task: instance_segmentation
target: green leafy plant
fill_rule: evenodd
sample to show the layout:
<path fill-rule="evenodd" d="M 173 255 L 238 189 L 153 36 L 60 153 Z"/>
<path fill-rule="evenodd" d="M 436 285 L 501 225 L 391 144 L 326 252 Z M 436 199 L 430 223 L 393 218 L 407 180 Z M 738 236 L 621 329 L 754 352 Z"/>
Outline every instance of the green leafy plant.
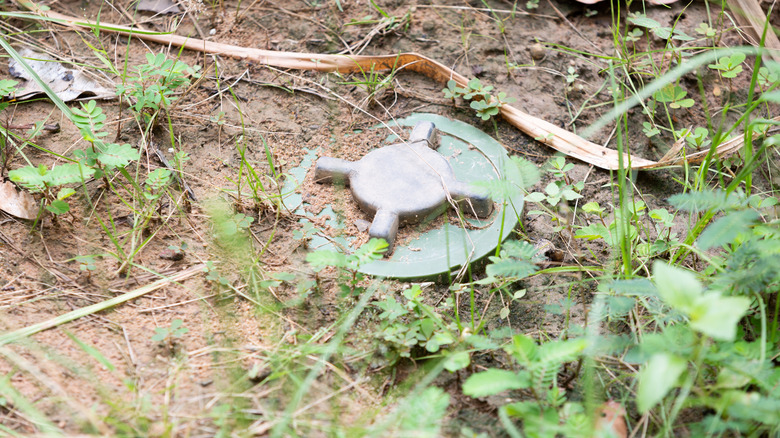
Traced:
<path fill-rule="evenodd" d="M 649 138 L 650 138 L 659 134 L 660 134 L 660 130 L 649 122 L 643 122 L 643 133 Z"/>
<path fill-rule="evenodd" d="M 466 100 L 471 101 L 470 105 L 476 112 L 479 117 L 486 121 L 499 114 L 500 108 L 504 105 L 515 101 L 513 97 L 508 97 L 506 93 L 500 92 L 494 96 L 490 94 L 494 87 L 492 86 L 486 86 L 477 78 L 473 78 L 467 84 L 465 88 L 459 87 L 454 80 L 448 81 L 447 87 L 442 90 L 446 98 L 454 100 L 460 97 Z"/>
<path fill-rule="evenodd" d="M 567 201 L 571 201 L 582 197 L 579 193 L 584 187 L 584 181 L 573 182 L 569 177 L 568 172 L 575 167 L 573 163 L 566 163 L 565 157 L 557 156 L 549 161 L 547 170 L 559 181 L 552 181 L 545 187 L 544 192 L 534 192 L 529 194 L 525 200 L 539 204 L 545 202 L 555 208 L 562 200 Z M 543 212 L 538 212 L 535 214 L 540 214 Z"/>
<path fill-rule="evenodd" d="M 246 231 L 254 220 L 254 218 L 241 213 L 236 213 L 227 220 L 223 221 L 218 224 L 219 228 L 217 231 L 219 235 L 225 238 L 231 238 L 236 235 L 245 233 Z"/>
<path fill-rule="evenodd" d="M 632 24 L 639 27 L 645 28 L 652 32 L 656 37 L 662 40 L 669 40 L 690 41 L 694 39 L 678 29 L 674 28 L 661 26 L 660 22 L 648 17 L 642 13 L 631 13 L 628 20 Z"/>
<path fill-rule="evenodd" d="M 470 105 L 472 109 L 476 110 L 477 116 L 486 121 L 499 114 L 500 108 L 505 104 L 513 102 L 515 99 L 511 97 L 507 97 L 506 93 L 500 91 L 497 95 L 489 100 L 472 101 Z"/>
<path fill-rule="evenodd" d="M 366 263 L 377 260 L 382 257 L 389 245 L 382 239 L 378 239 L 372 238 L 365 244 L 352 254 L 348 255 L 340 252 L 328 250 L 319 250 L 307 254 L 306 259 L 316 270 L 320 270 L 328 266 L 338 268 L 340 272 L 339 281 L 341 291 L 345 294 L 360 294 L 365 290 L 357 285 L 366 277 L 359 270 L 360 266 Z"/>
<path fill-rule="evenodd" d="M 71 260 L 78 262 L 80 271 L 89 273 L 96 270 L 95 260 L 96 262 L 96 256 L 92 255 L 86 255 L 82 256 L 78 256 Z"/>
<path fill-rule="evenodd" d="M 743 53 L 738 52 L 731 55 L 719 58 L 716 63 L 707 65 L 709 68 L 719 71 L 724 78 L 733 79 L 740 73 L 743 71 L 741 64 L 745 61 L 746 55 Z"/>
<path fill-rule="evenodd" d="M 690 98 L 686 98 L 687 92 L 678 85 L 672 84 L 668 84 L 653 94 L 654 99 L 660 103 L 667 103 L 669 107 L 674 109 L 685 108 L 690 108 L 695 104 L 694 100 Z"/>
<path fill-rule="evenodd" d="M 17 85 L 19 81 L 7 79 L 2 79 L 0 82 L 0 96 L 4 97 L 10 95 L 14 92 Z"/>
<path fill-rule="evenodd" d="M 576 81 L 579 76 L 574 66 L 569 66 L 567 70 L 566 80 L 567 84 L 572 84 Z"/>
<path fill-rule="evenodd" d="M 46 205 L 46 209 L 55 215 L 59 215 L 70 211 L 70 205 L 64 200 L 76 192 L 71 188 L 62 188 L 55 193 L 55 189 L 67 184 L 83 183 L 89 177 L 95 174 L 96 170 L 78 163 L 70 163 L 48 168 L 41 163 L 38 167 L 28 166 L 10 171 L 9 175 L 10 179 L 33 193 L 43 193 Z"/>
<path fill-rule="evenodd" d="M 182 61 L 167 58 L 164 53 L 152 54 L 147 52 L 146 56 L 147 64 L 135 67 L 135 75 L 127 77 L 125 83 L 117 86 L 118 93 L 127 99 L 135 113 L 142 115 L 147 123 L 155 120 L 160 111 L 169 107 L 178 98 L 175 94 L 177 90 L 190 85 L 190 78 L 198 78 L 200 66 L 191 67 Z"/>
<path fill-rule="evenodd" d="M 228 278 L 220 274 L 213 261 L 207 261 L 204 270 L 206 274 L 206 279 L 211 282 L 223 286 L 227 286 L 231 283 Z"/>
<path fill-rule="evenodd" d="M 644 34 L 642 30 L 638 28 L 634 28 L 626 34 L 625 39 L 626 42 L 635 43 L 639 41 L 640 39 Z"/>
<path fill-rule="evenodd" d="M 773 68 L 765 66 L 759 67 L 758 80 L 758 84 L 765 90 L 772 88 L 776 88 L 780 82 L 780 67 L 775 63 L 771 64 Z"/>
<path fill-rule="evenodd" d="M 74 151 L 75 162 L 54 166 L 50 169 L 42 164 L 37 167 L 28 166 L 13 170 L 9 174 L 10 178 L 33 193 L 42 193 L 46 201 L 46 209 L 56 216 L 70 211 L 70 205 L 64 200 L 76 193 L 72 187 L 60 187 L 75 184 L 82 185 L 89 177 L 104 178 L 106 187 L 110 186 L 107 176 L 118 169 L 130 182 L 134 179 L 123 169 L 140 158 L 140 152 L 128 144 L 119 144 L 106 142 L 101 139 L 109 134 L 103 131 L 106 116 L 93 100 L 82 104 L 80 109 L 74 108 L 72 119 L 84 139 L 91 144 L 91 148 Z M 57 188 L 61 189 L 55 194 Z"/>
<path fill-rule="evenodd" d="M 182 338 L 185 334 L 189 332 L 189 329 L 183 325 L 183 320 L 177 318 L 171 321 L 170 325 L 167 327 L 156 327 L 154 333 L 151 338 L 152 341 L 166 344 L 169 349 L 172 349 L 176 341 Z"/>
<path fill-rule="evenodd" d="M 593 429 L 593 425 L 585 414 L 582 404 L 567 400 L 566 391 L 558 382 L 558 372 L 563 364 L 576 360 L 585 350 L 588 345 L 586 339 L 550 340 L 540 345 L 526 335 L 515 335 L 505 351 L 520 367 L 519 372 L 493 368 L 473 374 L 463 383 L 463 393 L 472 397 L 483 397 L 500 394 L 509 391 L 526 391 L 531 395 L 531 400 L 508 403 L 499 408 L 503 425 L 512 436 L 520 436 L 510 418 L 515 418 L 523 422 L 522 426 L 526 436 L 553 436 L 560 434 L 567 436 L 585 436 L 585 428 Z"/>
<path fill-rule="evenodd" d="M 712 28 L 709 24 L 703 22 L 699 24 L 699 25 L 695 30 L 695 32 L 707 38 L 712 38 L 716 36 L 717 32 L 716 30 Z"/>
<path fill-rule="evenodd" d="M 384 300 L 375 302 L 373 306 L 382 311 L 376 316 L 380 321 L 380 326 L 374 336 L 382 343 L 378 351 L 382 359 L 393 365 L 399 358 L 413 358 L 413 354 L 416 347 L 422 349 L 428 353 L 438 353 L 441 347 L 453 344 L 458 338 L 458 330 L 454 322 L 447 322 L 442 314 L 433 307 L 426 304 L 421 301 L 422 288 L 417 283 L 402 293 L 406 304 L 399 303 L 393 296 L 387 296 Z"/>

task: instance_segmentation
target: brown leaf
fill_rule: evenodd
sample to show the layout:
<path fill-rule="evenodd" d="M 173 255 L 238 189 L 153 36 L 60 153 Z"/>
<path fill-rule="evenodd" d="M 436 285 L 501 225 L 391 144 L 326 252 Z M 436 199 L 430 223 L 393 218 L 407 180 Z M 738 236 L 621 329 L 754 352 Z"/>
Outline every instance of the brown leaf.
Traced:
<path fill-rule="evenodd" d="M 596 421 L 596 426 L 597 436 L 617 438 L 627 438 L 627 426 L 624 418 L 626 413 L 622 405 L 610 399 L 602 405 L 597 412 L 599 416 Z"/>
<path fill-rule="evenodd" d="M 0 184 L 0 210 L 12 215 L 23 219 L 32 220 L 37 217 L 38 209 L 38 205 L 31 194 L 23 190 L 18 192 L 14 184 L 9 181 Z"/>

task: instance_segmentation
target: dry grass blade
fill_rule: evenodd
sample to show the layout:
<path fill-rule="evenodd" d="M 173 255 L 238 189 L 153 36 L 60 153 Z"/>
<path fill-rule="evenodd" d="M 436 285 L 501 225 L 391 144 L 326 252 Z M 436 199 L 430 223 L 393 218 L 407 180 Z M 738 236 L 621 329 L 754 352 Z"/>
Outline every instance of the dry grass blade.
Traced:
<path fill-rule="evenodd" d="M 243 47 L 175 35 L 142 33 L 137 29 L 103 22 L 97 23 L 42 9 L 29 0 L 18 0 L 19 5 L 54 22 L 68 27 L 89 28 L 99 27 L 102 31 L 113 32 L 163 44 L 178 46 L 191 50 L 254 61 L 261 64 L 282 68 L 328 72 L 348 73 L 387 70 L 411 70 L 441 82 L 453 79 L 463 88 L 469 80 L 450 68 L 432 59 L 416 53 L 402 53 L 395 55 L 369 56 L 331 55 L 274 51 Z M 508 105 L 503 105 L 500 109 L 501 115 L 511 124 L 533 138 L 539 139 L 553 149 L 602 169 L 615 170 L 621 167 L 617 151 L 591 142 L 571 132 Z M 668 166 L 668 162 L 658 162 L 638 157 L 624 157 L 623 167 L 635 169 L 647 169 Z M 726 147 L 719 147 L 716 151 L 719 157 L 741 147 L 741 136 L 725 143 Z"/>
<path fill-rule="evenodd" d="M 73 311 L 66 314 L 1 335 L 0 336 L 0 346 L 11 343 L 40 332 L 83 317 L 98 312 L 102 311 L 122 303 L 135 299 L 171 283 L 181 281 L 202 272 L 205 267 L 205 264 L 199 264 L 172 275 L 169 277 L 158 280 L 152 283 L 105 301 L 79 309 Z"/>

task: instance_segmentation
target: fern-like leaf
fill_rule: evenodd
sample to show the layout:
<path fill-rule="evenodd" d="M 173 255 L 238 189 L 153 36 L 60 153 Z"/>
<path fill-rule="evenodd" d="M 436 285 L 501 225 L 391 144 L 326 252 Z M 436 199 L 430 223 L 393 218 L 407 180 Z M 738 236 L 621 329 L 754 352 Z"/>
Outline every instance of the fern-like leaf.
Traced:
<path fill-rule="evenodd" d="M 702 232 L 697 241 L 697 246 L 704 250 L 722 246 L 732 242 L 741 234 L 748 232 L 751 226 L 755 224 L 759 217 L 758 213 L 753 210 L 741 210 L 729 214 L 716 220 L 712 223 Z"/>
<path fill-rule="evenodd" d="M 79 163 L 69 163 L 53 167 L 46 176 L 48 185 L 52 187 L 66 184 L 77 183 L 81 183 L 91 176 L 95 173 L 95 169 L 84 166 Z"/>
<path fill-rule="evenodd" d="M 387 251 L 388 243 L 383 239 L 372 238 L 358 249 L 350 258 L 354 269 L 357 269 L 364 264 L 382 258 L 383 254 Z"/>
<path fill-rule="evenodd" d="M 28 166 L 10 171 L 9 176 L 12 181 L 19 184 L 26 189 L 33 193 L 41 192 L 45 189 L 47 180 L 46 177 L 48 170 L 42 163 L 39 167 Z"/>
<path fill-rule="evenodd" d="M 140 157 L 140 153 L 129 144 L 120 145 L 115 143 L 108 143 L 97 156 L 98 160 L 104 165 L 110 167 L 118 167 L 123 168 L 131 162 L 138 160 Z"/>
<path fill-rule="evenodd" d="M 532 162 L 524 158 L 512 155 L 511 160 L 517 168 L 522 179 L 521 185 L 525 190 L 535 185 L 541 178 L 541 173 L 539 167 Z"/>
<path fill-rule="evenodd" d="M 736 208 L 740 207 L 744 205 L 744 197 L 734 193 L 728 194 L 721 189 L 712 191 L 691 192 L 678 194 L 672 196 L 667 200 L 670 204 L 681 210 L 694 212 L 707 211 L 709 210 L 718 211 Z"/>

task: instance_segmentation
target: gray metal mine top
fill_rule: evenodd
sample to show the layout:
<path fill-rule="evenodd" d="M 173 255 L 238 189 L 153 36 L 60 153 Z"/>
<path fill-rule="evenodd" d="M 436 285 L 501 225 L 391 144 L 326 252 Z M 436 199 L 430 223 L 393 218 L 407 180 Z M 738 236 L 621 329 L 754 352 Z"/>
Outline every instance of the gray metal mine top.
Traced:
<path fill-rule="evenodd" d="M 438 141 L 435 125 L 430 122 L 420 122 L 415 125 L 408 142 L 395 144 L 379 148 L 369 153 L 356 163 L 329 157 L 319 158 L 315 168 L 315 180 L 320 183 L 338 181 L 348 184 L 355 199 L 362 210 L 375 216 L 369 231 L 369 236 L 385 239 L 392 249 L 399 223 L 415 223 L 445 211 L 451 199 L 468 213 L 472 213 L 481 218 L 487 217 L 492 211 L 493 203 L 487 196 L 475 192 L 466 184 L 456 180 L 451 166 L 443 156 L 435 151 Z"/>

